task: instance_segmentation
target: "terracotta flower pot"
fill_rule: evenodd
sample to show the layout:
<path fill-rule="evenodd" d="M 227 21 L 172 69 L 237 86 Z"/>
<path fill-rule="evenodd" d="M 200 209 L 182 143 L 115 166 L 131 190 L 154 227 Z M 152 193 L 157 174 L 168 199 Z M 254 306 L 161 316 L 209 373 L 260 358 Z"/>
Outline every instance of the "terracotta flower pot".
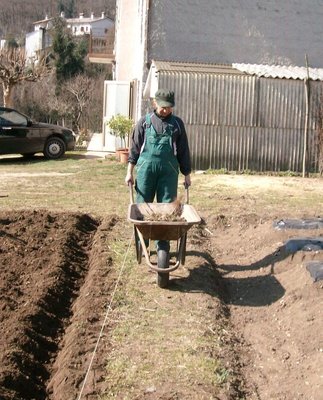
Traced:
<path fill-rule="evenodd" d="M 128 149 L 124 149 L 119 152 L 120 158 L 120 162 L 123 163 L 128 163 L 129 150 Z"/>
<path fill-rule="evenodd" d="M 124 152 L 128 151 L 128 148 L 120 148 L 116 149 L 116 156 L 117 160 L 119 160 L 120 162 L 121 153 Z"/>

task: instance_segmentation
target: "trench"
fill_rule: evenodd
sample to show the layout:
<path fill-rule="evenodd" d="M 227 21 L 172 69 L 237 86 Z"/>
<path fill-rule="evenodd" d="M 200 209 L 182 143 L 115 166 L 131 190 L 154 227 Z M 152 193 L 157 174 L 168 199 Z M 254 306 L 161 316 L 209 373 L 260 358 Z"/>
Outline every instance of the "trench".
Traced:
<path fill-rule="evenodd" d="M 40 400 L 53 398 L 53 388 L 49 389 L 49 383 L 53 378 L 55 362 L 64 345 L 64 338 L 75 312 L 74 305 L 87 278 L 91 264 L 90 255 L 98 231 L 101 236 L 100 222 L 87 215 L 80 214 L 72 217 L 74 226 L 68 228 L 64 234 L 64 240 L 60 239 L 60 244 L 58 248 L 47 249 L 47 253 L 53 253 L 59 264 L 45 265 L 52 262 L 50 256 L 44 258 L 44 264 L 47 272 L 40 279 L 34 275 L 35 282 L 34 297 L 35 301 L 27 300 L 24 305 L 19 304 L 19 296 L 12 309 L 26 307 L 26 313 L 17 317 L 17 328 L 14 333 L 10 335 L 10 341 L 5 344 L 0 379 L 0 398 L 4 400 Z M 57 223 L 62 216 L 45 214 L 36 217 L 45 218 L 48 230 L 50 224 L 54 230 L 60 229 Z M 25 223 L 35 217 L 35 213 L 25 213 L 21 220 Z M 22 247 L 29 239 L 21 240 Z M 40 235 L 35 225 L 35 234 Z M 6 220 L 6 226 L 10 226 L 10 221 Z M 39 250 L 42 246 L 33 246 Z M 35 266 L 34 271 L 35 275 L 38 270 Z M 22 295 L 23 289 L 20 289 L 20 298 Z M 115 222 L 109 221 L 111 227 Z M 16 252 L 22 252 L 17 247 Z M 9 322 L 6 329 L 10 329 Z M 53 241 L 52 236 L 48 239 Z M 39 290 L 41 295 L 37 296 Z"/>

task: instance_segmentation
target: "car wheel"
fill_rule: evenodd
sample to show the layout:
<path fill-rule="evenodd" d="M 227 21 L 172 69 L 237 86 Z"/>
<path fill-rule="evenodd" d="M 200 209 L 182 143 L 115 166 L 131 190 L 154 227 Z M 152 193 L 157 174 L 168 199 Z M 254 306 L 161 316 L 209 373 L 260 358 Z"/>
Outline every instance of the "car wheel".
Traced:
<path fill-rule="evenodd" d="M 66 146 L 64 141 L 61 139 L 57 137 L 50 137 L 45 144 L 44 151 L 44 156 L 48 159 L 57 159 L 63 156 L 66 150 Z"/>

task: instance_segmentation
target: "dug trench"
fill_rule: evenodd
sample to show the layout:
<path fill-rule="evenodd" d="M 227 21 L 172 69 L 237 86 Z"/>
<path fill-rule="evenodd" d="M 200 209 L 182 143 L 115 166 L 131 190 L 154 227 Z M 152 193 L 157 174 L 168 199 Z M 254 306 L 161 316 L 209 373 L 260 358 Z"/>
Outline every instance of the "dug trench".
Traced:
<path fill-rule="evenodd" d="M 275 232 L 272 228 L 272 220 L 252 214 L 236 217 L 207 217 L 208 224 L 195 227 L 189 234 L 186 264 L 172 275 L 169 289 L 158 288 L 153 277 L 147 279 L 147 271 L 140 266 L 137 280 L 131 285 L 138 285 L 137 292 L 141 302 L 132 309 L 139 315 L 127 316 L 139 336 L 139 322 L 162 309 L 167 309 L 168 319 L 166 329 L 176 331 L 178 325 L 194 322 L 203 337 L 203 347 L 190 345 L 190 352 L 199 350 L 208 358 L 213 357 L 220 361 L 216 379 L 211 385 L 196 377 L 195 381 L 168 378 L 166 383 L 149 387 L 139 380 L 130 387 L 120 383 L 117 393 L 116 384 L 107 378 L 107 365 L 110 355 L 121 354 L 128 360 L 130 370 L 134 368 L 131 360 L 142 356 L 162 362 L 161 354 L 154 356 L 152 348 L 144 349 L 151 341 L 149 329 L 143 341 L 131 341 L 131 334 L 119 346 L 111 342 L 110 334 L 122 318 L 110 322 L 100 340 L 100 346 L 90 370 L 88 370 L 105 314 L 119 276 L 116 263 L 120 261 L 112 250 L 115 241 L 127 242 L 131 237 L 131 231 L 125 220 L 111 215 L 98 220 L 88 215 L 27 210 L 18 212 L 0 212 L 0 263 L 1 267 L 0 318 L 0 398 L 4 400 L 66 400 L 77 399 L 87 370 L 88 374 L 82 398 L 89 400 L 100 398 L 162 399 L 279 400 L 318 400 L 320 391 L 320 306 L 322 287 L 320 282 L 313 284 L 303 266 L 303 260 L 319 257 L 322 252 L 294 254 L 284 253 L 282 243 L 296 232 Z M 147 306 L 143 306 L 145 295 L 154 299 Z M 111 377 L 117 382 L 125 378 L 122 374 L 118 378 L 115 374 Z M 200 316 L 208 321 L 202 327 Z M 323 232 L 311 232 L 316 235 Z"/>
<path fill-rule="evenodd" d="M 103 307 L 102 300 L 109 291 L 113 277 L 106 279 L 110 272 L 109 257 L 106 250 L 104 239 L 117 221 L 113 216 L 102 221 L 96 220 L 87 215 L 50 213 L 43 211 L 33 211 L 0 213 L 0 238 L 1 289 L 0 302 L 1 319 L 0 338 L 1 347 L 0 362 L 0 399 L 70 399 L 75 397 L 75 391 L 81 380 L 80 372 L 92 347 Z"/>

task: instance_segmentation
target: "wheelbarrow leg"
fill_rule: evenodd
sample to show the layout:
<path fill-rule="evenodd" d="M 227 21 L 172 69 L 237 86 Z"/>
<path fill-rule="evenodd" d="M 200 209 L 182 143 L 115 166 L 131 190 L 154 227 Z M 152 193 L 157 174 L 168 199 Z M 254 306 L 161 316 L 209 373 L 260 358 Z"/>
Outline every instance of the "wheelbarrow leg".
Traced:
<path fill-rule="evenodd" d="M 181 263 L 181 265 L 185 265 L 186 252 L 187 234 L 186 232 L 180 239 L 179 247 L 178 252 L 178 257 Z"/>
<path fill-rule="evenodd" d="M 143 250 L 139 237 L 136 227 L 134 227 L 134 236 L 135 240 L 136 256 L 138 264 L 141 264 L 142 260 Z"/>

